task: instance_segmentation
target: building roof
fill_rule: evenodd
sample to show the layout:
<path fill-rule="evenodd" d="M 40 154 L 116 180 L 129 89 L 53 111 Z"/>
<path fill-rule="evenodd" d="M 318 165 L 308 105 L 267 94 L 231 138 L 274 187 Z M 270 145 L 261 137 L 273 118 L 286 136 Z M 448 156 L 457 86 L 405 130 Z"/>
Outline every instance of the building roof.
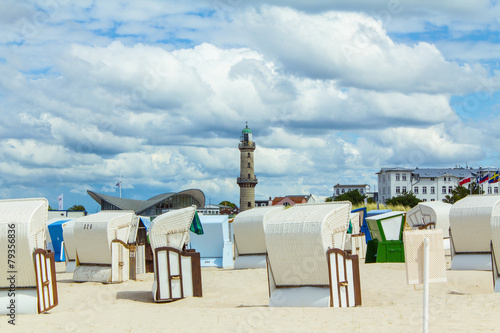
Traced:
<path fill-rule="evenodd" d="M 205 204 L 205 197 L 204 193 L 200 190 L 196 189 L 187 190 L 175 193 L 166 193 L 155 196 L 146 200 L 138 200 L 122 198 L 117 197 L 104 194 L 97 193 L 89 190 L 87 192 L 96 202 L 102 205 L 104 201 L 109 203 L 123 210 L 131 210 L 138 214 L 152 207 L 174 195 L 186 194 L 192 196 L 199 202 L 204 206 Z"/>
<path fill-rule="evenodd" d="M 287 199 L 288 199 L 296 203 L 303 203 L 307 202 L 307 199 L 308 195 L 297 195 L 295 196 L 276 197 L 275 197 L 272 202 L 272 205 L 275 205 L 281 202 L 282 200 Z"/>
<path fill-rule="evenodd" d="M 242 130 L 242 134 L 247 134 L 252 133 L 251 129 L 247 127 L 249 126 L 247 124 L 246 127 Z"/>
<path fill-rule="evenodd" d="M 381 168 L 381 170 L 375 174 L 379 174 L 383 172 L 398 171 L 407 172 L 411 172 L 416 169 L 403 168 L 401 167 L 395 167 L 391 168 Z"/>
<path fill-rule="evenodd" d="M 418 168 L 414 169 L 398 168 L 383 168 L 377 174 L 384 172 L 393 171 L 399 171 L 410 172 L 415 175 L 417 175 L 421 178 L 435 178 L 443 176 L 453 176 L 459 178 L 463 178 L 468 176 L 469 174 L 476 175 L 480 172 L 484 175 L 487 172 L 493 172 L 499 169 L 495 168 Z"/>
<path fill-rule="evenodd" d="M 345 185 L 338 184 L 333 186 L 335 187 L 333 188 L 338 187 L 347 187 L 345 188 L 350 187 L 348 188 L 355 187 L 365 187 L 370 185 L 366 184 L 361 184 Z"/>

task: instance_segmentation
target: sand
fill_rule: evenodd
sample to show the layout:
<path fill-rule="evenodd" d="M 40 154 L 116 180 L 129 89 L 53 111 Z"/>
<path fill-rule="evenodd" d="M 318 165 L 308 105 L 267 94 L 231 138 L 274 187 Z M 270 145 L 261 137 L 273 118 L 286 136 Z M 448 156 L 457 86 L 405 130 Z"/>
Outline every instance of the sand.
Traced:
<path fill-rule="evenodd" d="M 168 303 L 154 303 L 151 295 L 152 273 L 138 275 L 138 280 L 119 284 L 83 283 L 72 283 L 72 274 L 64 272 L 64 263 L 57 263 L 59 305 L 47 313 L 38 315 L 17 315 L 15 327 L 8 324 L 6 316 L 0 317 L 0 332 L 315 332 L 422 332 L 422 286 L 407 285 L 405 267 L 403 263 L 367 264 L 361 261 L 360 268 L 363 306 L 354 308 L 269 308 L 266 269 L 230 270 L 214 268 L 202 268 L 203 298 L 190 298 Z M 489 332 L 500 331 L 500 294 L 493 293 L 492 272 L 470 271 L 453 271 L 447 270 L 447 283 L 435 283 L 430 285 L 429 318 L 429 332 Z"/>

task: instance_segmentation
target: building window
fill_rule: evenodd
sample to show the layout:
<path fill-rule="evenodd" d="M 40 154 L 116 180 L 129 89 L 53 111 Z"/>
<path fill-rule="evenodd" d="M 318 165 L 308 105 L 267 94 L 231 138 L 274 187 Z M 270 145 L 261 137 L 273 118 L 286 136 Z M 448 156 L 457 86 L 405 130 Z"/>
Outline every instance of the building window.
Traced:
<path fill-rule="evenodd" d="M 342 189 L 342 194 L 346 193 L 345 192 L 345 189 Z"/>
<path fill-rule="evenodd" d="M 418 192 L 418 188 L 416 185 L 414 188 L 414 193 L 416 194 L 420 193 Z"/>
<path fill-rule="evenodd" d="M 396 194 L 399 194 L 400 192 L 400 187 L 398 186 L 396 186 Z"/>
<path fill-rule="evenodd" d="M 442 186 L 442 194 L 446 194 L 446 186 Z"/>
<path fill-rule="evenodd" d="M 435 178 L 430 178 L 430 181 L 435 181 Z"/>
<path fill-rule="evenodd" d="M 430 201 L 435 201 L 435 199 L 431 199 Z"/>
<path fill-rule="evenodd" d="M 453 188 L 454 187 L 450 186 L 448 188 L 448 194 L 451 194 L 453 189 Z"/>
<path fill-rule="evenodd" d="M 426 199 L 422 199 L 423 202 L 426 202 L 428 200 Z"/>
<path fill-rule="evenodd" d="M 494 193 L 497 194 L 498 194 L 498 187 L 494 187 Z"/>
<path fill-rule="evenodd" d="M 250 203 L 249 201 L 247 206 L 250 208 L 251 206 L 251 201 Z"/>
<path fill-rule="evenodd" d="M 249 164 L 248 162 L 248 168 L 252 167 L 251 166 L 250 162 Z"/>
<path fill-rule="evenodd" d="M 248 179 L 250 179 L 251 178 L 249 173 L 248 175 Z"/>
<path fill-rule="evenodd" d="M 340 190 L 338 189 L 336 189 L 336 194 L 339 195 L 340 194 Z"/>
<path fill-rule="evenodd" d="M 432 186 L 430 188 L 430 194 L 435 194 L 435 188 L 436 187 Z"/>
<path fill-rule="evenodd" d="M 405 185 L 404 187 L 403 185 L 402 189 L 402 193 L 406 193 L 407 190 Z"/>
<path fill-rule="evenodd" d="M 488 187 L 488 194 L 492 194 L 492 188 L 490 187 Z"/>
<path fill-rule="evenodd" d="M 386 178 L 384 173 L 382 176 L 382 179 L 385 183 Z"/>
<path fill-rule="evenodd" d="M 402 180 L 405 181 L 406 181 L 406 175 L 404 172 L 402 175 Z"/>
<path fill-rule="evenodd" d="M 427 188 L 428 187 L 424 186 L 422 188 L 422 194 L 427 194 Z"/>
<path fill-rule="evenodd" d="M 365 194 L 364 193 L 363 189 L 361 189 L 359 190 L 361 194 Z"/>
<path fill-rule="evenodd" d="M 382 194 L 385 195 L 385 191 L 386 189 L 384 186 L 382 189 Z"/>
<path fill-rule="evenodd" d="M 400 181 L 400 174 L 398 173 L 395 174 L 395 179 L 396 181 Z"/>

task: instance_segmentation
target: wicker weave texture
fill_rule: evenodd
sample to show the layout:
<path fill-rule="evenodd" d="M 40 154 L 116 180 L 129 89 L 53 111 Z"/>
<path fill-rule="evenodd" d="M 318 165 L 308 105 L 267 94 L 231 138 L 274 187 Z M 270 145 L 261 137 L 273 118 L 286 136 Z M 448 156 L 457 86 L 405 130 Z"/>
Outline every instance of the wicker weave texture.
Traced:
<path fill-rule="evenodd" d="M 16 271 L 16 287 L 36 287 L 36 280 L 33 257 L 34 250 L 38 248 L 44 248 L 45 233 L 48 216 L 48 201 L 44 198 L 36 198 L 34 199 L 26 199 L 0 200 L 0 243 L 2 246 L 0 248 L 0 288 L 4 288 L 8 286 L 9 271 Z M 14 262 L 14 268 L 8 266 L 8 258 L 9 231 L 9 224 L 15 224 L 15 243 L 15 258 L 11 258 Z"/>
<path fill-rule="evenodd" d="M 446 282 L 446 264 L 443 240 L 443 233 L 441 229 L 435 229 L 433 230 L 417 230 L 405 231 L 403 236 L 404 238 L 405 263 L 406 267 L 407 279 L 408 284 L 423 284 L 424 239 L 427 238 L 430 240 L 429 247 L 429 283 L 440 282 Z"/>
<path fill-rule="evenodd" d="M 266 248 L 264 232 L 264 224 L 284 209 L 284 206 L 280 205 L 278 206 L 256 207 L 252 209 L 242 212 L 236 216 L 232 224 L 235 237 L 239 254 L 262 254 L 266 252 Z"/>
<path fill-rule="evenodd" d="M 326 254 L 328 248 L 343 248 L 343 242 L 349 221 L 351 206 L 350 202 L 334 202 L 336 203 L 295 205 L 290 208 L 279 213 L 264 226 L 267 251 L 269 263 L 274 275 L 276 286 L 329 285 L 328 268 Z M 334 238 L 341 239 L 340 244 L 334 244 Z"/>
<path fill-rule="evenodd" d="M 450 221 L 450 226 L 453 239 L 453 244 L 456 252 L 490 252 L 491 230 L 491 222 L 493 217 L 500 216 L 500 196 L 496 195 L 470 195 L 455 203 L 451 208 L 449 217 Z"/>
<path fill-rule="evenodd" d="M 111 241 L 117 239 L 127 243 L 132 221 L 136 215 L 130 211 L 102 211 L 98 213 L 85 216 L 74 220 L 74 224 L 73 229 L 76 253 L 81 264 L 105 264 L 109 265 L 112 263 L 111 252 Z"/>
<path fill-rule="evenodd" d="M 449 215 L 452 205 L 450 204 L 439 201 L 432 202 L 422 202 L 407 212 L 407 221 L 410 226 L 415 229 L 419 226 L 426 223 L 435 222 L 435 229 L 443 229 L 443 237 L 449 237 L 449 230 L 450 224 L 449 219 Z"/>
<path fill-rule="evenodd" d="M 181 250 L 185 243 L 189 242 L 189 229 L 193 220 L 196 210 L 196 206 L 193 206 L 167 212 L 155 218 L 152 222 L 149 233 L 149 237 L 153 251 L 153 254 L 156 248 L 169 246 Z"/>

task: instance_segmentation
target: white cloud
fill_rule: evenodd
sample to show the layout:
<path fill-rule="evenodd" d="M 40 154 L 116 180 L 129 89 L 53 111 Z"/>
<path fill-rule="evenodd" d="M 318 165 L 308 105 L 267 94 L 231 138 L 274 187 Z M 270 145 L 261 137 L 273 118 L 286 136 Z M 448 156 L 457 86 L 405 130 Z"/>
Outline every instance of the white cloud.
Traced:
<path fill-rule="evenodd" d="M 36 195 L 56 197 L 64 190 L 82 197 L 87 189 L 114 194 L 121 173 L 124 195 L 143 200 L 161 192 L 178 191 L 190 187 L 202 189 L 214 202 L 228 199 L 238 203 L 239 152 L 237 148 L 240 132 L 247 120 L 256 140 L 255 172 L 260 181 L 255 190 L 258 198 L 289 194 L 310 194 L 330 195 L 333 183 L 374 183 L 374 173 L 383 166 L 441 166 L 498 160 L 498 118 L 485 119 L 483 109 L 476 110 L 478 121 L 465 122 L 450 105 L 451 95 L 486 91 L 491 99 L 497 98 L 498 75 L 492 67 L 497 60 L 487 41 L 452 41 L 453 37 L 444 37 L 445 41 L 412 41 L 405 32 L 427 32 L 428 26 L 448 29 L 450 35 L 462 38 L 475 28 L 498 30 L 495 15 L 499 8 L 486 2 L 401 2 L 399 8 L 384 1 L 290 1 L 286 7 L 249 5 L 241 2 L 173 3 L 169 6 L 153 1 L 137 4 L 83 2 L 59 4 L 31 35 L 24 29 L 43 8 L 14 3 L 0 14 L 0 26 L 6 33 L 0 43 L 0 108 L 5 119 L 0 125 L 1 197 Z M 390 21 L 381 15 L 391 8 Z"/>

